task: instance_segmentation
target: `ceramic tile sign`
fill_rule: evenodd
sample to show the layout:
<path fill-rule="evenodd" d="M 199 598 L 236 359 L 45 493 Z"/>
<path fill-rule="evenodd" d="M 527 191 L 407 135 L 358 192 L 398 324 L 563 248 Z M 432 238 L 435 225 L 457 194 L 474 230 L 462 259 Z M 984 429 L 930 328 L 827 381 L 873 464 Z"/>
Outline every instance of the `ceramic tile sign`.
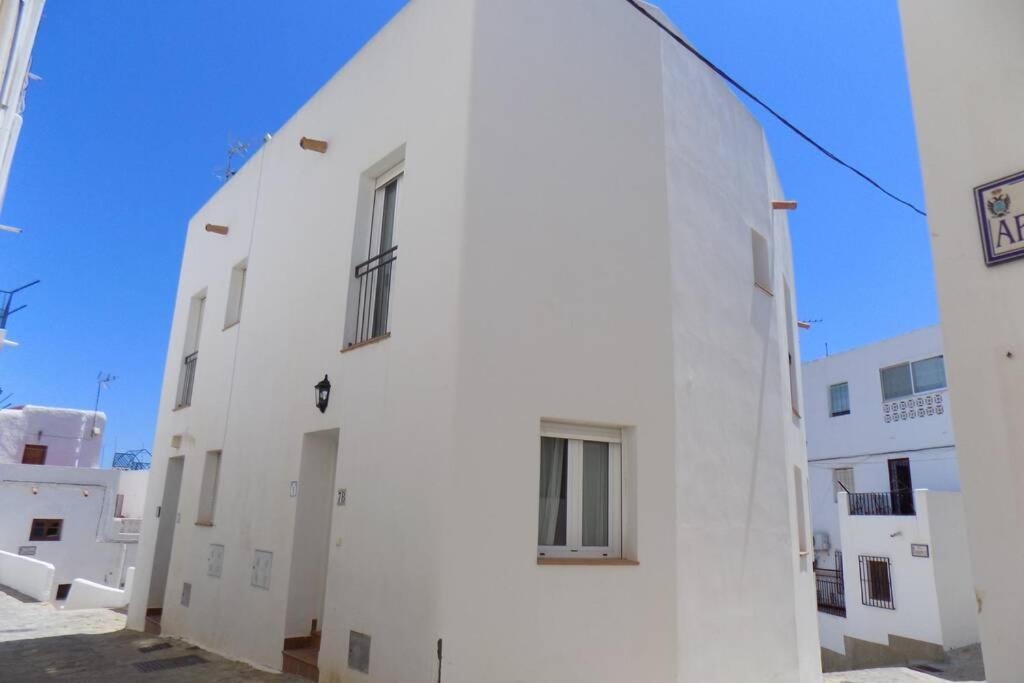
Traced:
<path fill-rule="evenodd" d="M 1024 171 L 975 187 L 974 194 L 986 265 L 991 266 L 1024 257 Z"/>
<path fill-rule="evenodd" d="M 926 544 L 911 544 L 911 553 L 913 557 L 928 558 L 930 555 L 930 547 Z"/>

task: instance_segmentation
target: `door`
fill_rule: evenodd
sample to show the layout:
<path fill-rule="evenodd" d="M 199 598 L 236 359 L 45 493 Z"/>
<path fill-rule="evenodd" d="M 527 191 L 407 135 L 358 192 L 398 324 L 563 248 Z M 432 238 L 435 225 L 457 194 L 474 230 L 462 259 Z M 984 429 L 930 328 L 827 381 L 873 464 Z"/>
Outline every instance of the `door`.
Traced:
<path fill-rule="evenodd" d="M 163 495 L 160 505 L 157 529 L 157 536 L 147 608 L 162 608 L 170 564 L 177 518 L 180 491 L 184 465 L 184 456 L 175 456 L 168 459 Z"/>
<path fill-rule="evenodd" d="M 888 460 L 889 470 L 890 487 L 893 515 L 914 515 L 913 487 L 911 476 L 910 461 L 907 457 Z"/>
<path fill-rule="evenodd" d="M 25 444 L 23 453 L 22 464 L 41 465 L 45 464 L 48 447 L 45 445 Z"/>

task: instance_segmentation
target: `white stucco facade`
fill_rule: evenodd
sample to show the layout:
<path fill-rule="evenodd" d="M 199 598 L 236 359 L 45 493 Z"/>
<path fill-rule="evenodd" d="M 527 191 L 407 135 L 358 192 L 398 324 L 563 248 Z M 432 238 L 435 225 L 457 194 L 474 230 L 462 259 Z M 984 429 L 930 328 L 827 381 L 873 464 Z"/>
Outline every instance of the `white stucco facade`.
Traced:
<path fill-rule="evenodd" d="M 760 126 L 725 85 L 625 3 L 473 0 L 414 0 L 306 104 L 190 221 L 171 333 L 129 627 L 143 629 L 147 607 L 162 609 L 160 629 L 229 656 L 280 669 L 283 641 L 321 628 L 320 681 L 415 681 L 504 681 L 800 682 L 820 680 L 798 367 L 790 374 L 787 352 L 796 360 L 794 283 L 785 215 L 770 208 L 782 194 Z M 541 425 L 566 424 L 621 448 L 620 505 L 613 533 L 622 549 L 568 565 L 537 557 Z M 364 259 L 377 179 L 404 161 L 394 234 L 396 245 L 387 335 L 364 347 L 346 348 L 357 312 L 353 267 Z M 770 244 L 771 293 L 754 286 L 752 230 Z M 368 674 L 356 672 L 346 661 L 351 631 L 371 636 Z M 238 264 L 247 268 L 240 322 L 220 328 L 232 296 Z M 313 385 L 327 374 L 333 389 L 323 414 L 314 405 Z M 328 142 L 324 154 L 299 147 L 303 136 Z M 188 400 L 182 399 L 182 371 L 196 369 Z"/>
<path fill-rule="evenodd" d="M 951 0 L 900 0 L 904 42 L 920 152 L 950 388 L 956 407 L 954 419 L 972 557 L 987 680 L 999 683 L 1019 680 L 1024 661 L 1018 638 L 1024 627 L 1024 592 L 1019 587 L 1024 568 L 1024 545 L 1010 532 L 1024 525 L 1024 476 L 1019 445 L 1024 442 L 1024 423 L 1018 418 L 1024 406 L 1024 334 L 1024 312 L 1013 302 L 1024 283 L 1024 262 L 1018 260 L 986 267 L 973 188 L 1024 170 L 1024 137 L 1019 126 L 1024 97 L 1020 71 L 1024 50 L 1019 34 L 1024 22 L 1024 6 L 1016 0 L 991 0 L 981 5 Z M 1022 213 L 1015 204 L 1010 219 Z"/>
<path fill-rule="evenodd" d="M 32 49 L 42 14 L 45 0 L 0 0 L 0 206 L 2 206 L 8 183 L 13 156 L 23 122 L 22 115 L 25 103 L 25 91 L 27 87 Z"/>
<path fill-rule="evenodd" d="M 44 464 L 66 467 L 95 468 L 100 466 L 102 451 L 102 439 L 105 428 L 106 417 L 104 413 L 72 409 L 27 405 L 0 410 L 0 464 L 21 464 L 25 459 L 26 447 L 45 447 Z"/>

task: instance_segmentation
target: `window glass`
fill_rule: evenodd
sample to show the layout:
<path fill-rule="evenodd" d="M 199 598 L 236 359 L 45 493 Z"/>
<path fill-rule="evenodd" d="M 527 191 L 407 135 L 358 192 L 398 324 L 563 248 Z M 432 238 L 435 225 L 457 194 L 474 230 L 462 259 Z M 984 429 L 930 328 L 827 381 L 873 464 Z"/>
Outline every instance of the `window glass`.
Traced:
<path fill-rule="evenodd" d="M 566 546 L 567 487 L 568 471 L 568 441 L 561 438 L 541 437 L 540 508 L 539 515 L 538 544 L 542 546 Z"/>
<path fill-rule="evenodd" d="M 911 376 L 910 364 L 904 363 L 902 364 L 880 370 L 882 388 L 883 400 L 890 400 L 911 395 L 913 391 Z"/>
<path fill-rule="evenodd" d="M 830 415 L 834 417 L 849 414 L 850 410 L 849 400 L 848 383 L 841 383 L 830 386 Z"/>
<path fill-rule="evenodd" d="M 891 591 L 888 563 L 881 561 L 873 560 L 868 563 L 870 580 L 870 597 L 874 600 L 885 602 L 890 602 L 892 598 Z"/>
<path fill-rule="evenodd" d="M 946 387 L 946 377 L 944 367 L 944 361 L 942 356 L 917 361 L 912 364 L 912 368 L 914 388 L 916 392 L 932 391 Z"/>
<path fill-rule="evenodd" d="M 587 546 L 608 546 L 609 498 L 609 444 L 584 441 L 583 446 L 582 545 Z"/>

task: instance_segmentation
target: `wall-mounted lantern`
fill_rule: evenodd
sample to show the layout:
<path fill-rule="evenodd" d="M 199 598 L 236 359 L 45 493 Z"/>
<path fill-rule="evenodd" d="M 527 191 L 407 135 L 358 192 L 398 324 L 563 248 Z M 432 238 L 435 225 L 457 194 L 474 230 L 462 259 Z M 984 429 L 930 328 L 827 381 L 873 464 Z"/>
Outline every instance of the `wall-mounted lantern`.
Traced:
<path fill-rule="evenodd" d="M 316 405 L 322 414 L 326 411 L 328 405 L 331 388 L 331 384 L 326 373 L 324 377 L 320 382 L 315 385 L 316 399 Z"/>

